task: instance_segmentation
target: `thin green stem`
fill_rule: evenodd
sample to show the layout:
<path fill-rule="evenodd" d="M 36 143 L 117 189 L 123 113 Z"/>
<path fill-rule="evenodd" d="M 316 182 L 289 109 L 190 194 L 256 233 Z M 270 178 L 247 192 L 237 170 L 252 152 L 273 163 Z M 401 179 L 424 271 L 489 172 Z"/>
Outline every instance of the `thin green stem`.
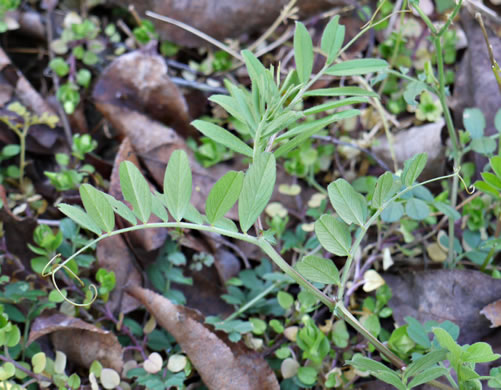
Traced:
<path fill-rule="evenodd" d="M 230 321 L 234 319 L 251 307 L 260 300 L 264 298 L 266 296 L 272 291 L 276 288 L 277 288 L 284 282 L 280 281 L 272 284 L 256 296 L 251 300 L 241 307 L 236 311 L 222 321 L 224 323 Z"/>
<path fill-rule="evenodd" d="M 449 17 L 444 25 L 440 30 L 437 35 L 442 36 L 447 30 L 454 20 L 461 8 L 463 0 L 459 0 L 456 5 L 453 11 Z"/>
<path fill-rule="evenodd" d="M 350 253 L 343 268 L 340 284 L 337 297 L 338 301 L 342 302 L 344 295 L 344 293 L 349 276 L 354 257 L 369 227 L 376 221 L 379 216 L 388 205 L 406 193 L 420 186 L 423 186 L 430 183 L 459 175 L 459 170 L 455 170 L 455 172 L 451 174 L 427 180 L 421 183 L 417 183 L 406 188 L 382 204 L 361 228 L 361 231 L 358 235 L 350 251 Z"/>
<path fill-rule="evenodd" d="M 384 356 L 388 358 L 393 365 L 399 369 L 403 369 L 406 365 L 403 361 L 366 329 L 359 322 L 344 305 L 340 300 L 336 305 L 334 314 L 345 321 L 355 329 L 359 333 L 376 347 Z"/>

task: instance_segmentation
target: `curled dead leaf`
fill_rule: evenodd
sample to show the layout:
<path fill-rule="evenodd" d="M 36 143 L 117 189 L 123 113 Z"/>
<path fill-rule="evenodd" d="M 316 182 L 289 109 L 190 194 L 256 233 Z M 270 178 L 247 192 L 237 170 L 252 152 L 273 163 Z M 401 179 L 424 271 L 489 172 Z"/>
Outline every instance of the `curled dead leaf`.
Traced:
<path fill-rule="evenodd" d="M 123 367 L 122 352 L 122 348 L 116 336 L 111 332 L 99 328 L 91 324 L 85 322 L 77 318 L 72 318 L 60 313 L 51 315 L 38 317 L 34 321 L 29 334 L 28 344 L 45 335 L 51 335 L 51 340 L 56 350 L 64 352 L 68 359 L 74 363 L 87 368 L 91 365 L 94 360 L 100 361 L 103 366 L 112 368 L 120 373 Z"/>

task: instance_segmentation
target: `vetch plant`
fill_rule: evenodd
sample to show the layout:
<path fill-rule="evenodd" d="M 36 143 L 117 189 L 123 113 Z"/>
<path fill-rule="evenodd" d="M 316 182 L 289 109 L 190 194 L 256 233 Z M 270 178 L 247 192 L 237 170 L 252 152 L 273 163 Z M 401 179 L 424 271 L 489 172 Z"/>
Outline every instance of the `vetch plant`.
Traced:
<path fill-rule="evenodd" d="M 331 260 L 320 256 L 305 256 L 292 268 L 274 247 L 275 240 L 271 231 L 264 230 L 260 216 L 268 204 L 275 186 L 276 174 L 276 160 L 296 148 L 307 139 L 333 122 L 360 114 L 357 109 L 345 109 L 311 121 L 298 122 L 302 117 L 366 102 L 371 98 L 376 98 L 375 94 L 358 87 L 346 87 L 309 90 L 314 82 L 324 75 L 339 76 L 363 75 L 383 71 L 387 68 L 387 62 L 377 59 L 357 59 L 336 63 L 338 57 L 352 42 L 341 48 L 344 38 L 344 26 L 339 25 L 339 16 L 329 22 L 322 36 L 321 49 L 326 61 L 320 72 L 312 76 L 313 60 L 313 44 L 305 26 L 297 22 L 294 38 L 294 50 L 297 69 L 290 71 L 284 81 L 280 80 L 280 70 L 273 67 L 266 69 L 250 51 L 242 52 L 252 83 L 250 91 L 229 82 L 225 84 L 231 96 L 215 95 L 210 98 L 244 124 L 245 129 L 252 139 L 251 146 L 227 130 L 212 123 L 197 120 L 192 123 L 204 135 L 249 158 L 251 164 L 245 172 L 230 171 L 217 181 L 208 195 L 203 216 L 190 202 L 192 191 L 192 176 L 188 156 L 182 149 L 172 153 L 165 172 L 163 194 L 152 193 L 145 178 L 133 163 L 126 161 L 119 166 L 120 183 L 124 199 L 132 205 L 132 211 L 123 203 L 88 184 L 80 185 L 80 194 L 84 208 L 60 203 L 59 209 L 81 226 L 100 236 L 58 265 L 47 264 L 43 274 L 51 274 L 56 290 L 55 274 L 70 261 L 89 247 L 106 238 L 127 232 L 149 228 L 188 229 L 211 232 L 256 245 L 286 274 L 330 309 L 336 316 L 352 326 L 398 369 L 405 367 L 405 363 L 367 330 L 344 305 L 345 291 L 351 276 L 354 257 L 370 227 L 376 223 L 385 209 L 404 194 L 430 182 L 458 176 L 458 172 L 421 183 L 416 182 L 426 163 L 426 154 L 417 155 L 407 162 L 400 177 L 387 173 L 379 178 L 370 199 L 358 192 L 343 178 L 330 183 L 327 189 L 329 201 L 334 210 L 319 217 L 314 224 L 315 233 L 322 247 L 331 254 L 347 258 L 340 272 Z M 319 336 L 306 317 L 309 327 L 305 327 L 302 350 L 317 361 L 326 353 L 323 349 L 313 348 Z M 306 109 L 300 103 L 309 96 L 349 97 L 329 101 L 321 105 Z M 224 215 L 238 202 L 239 227 Z M 115 213 L 132 225 L 115 231 Z M 328 293 L 317 287 L 318 283 L 337 286 L 337 294 Z M 158 216 L 163 222 L 148 223 L 152 214 Z M 87 302 L 75 305 L 86 306 Z"/>

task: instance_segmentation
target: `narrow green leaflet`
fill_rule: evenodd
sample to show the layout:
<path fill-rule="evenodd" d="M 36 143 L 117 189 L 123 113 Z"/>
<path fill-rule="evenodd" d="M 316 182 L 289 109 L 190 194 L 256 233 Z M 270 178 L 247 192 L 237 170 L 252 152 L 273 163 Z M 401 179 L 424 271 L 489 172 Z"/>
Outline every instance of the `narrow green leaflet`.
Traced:
<path fill-rule="evenodd" d="M 241 192 L 239 197 L 238 210 L 241 229 L 245 233 L 255 222 L 268 203 L 271 197 L 275 183 L 276 177 L 276 166 L 275 157 L 270 152 L 262 152 L 246 172 Z"/>
<path fill-rule="evenodd" d="M 498 199 L 500 199 L 501 197 L 499 192 L 496 188 L 485 182 L 481 181 L 476 181 L 474 184 L 475 188 L 480 191 L 489 194 Z"/>
<path fill-rule="evenodd" d="M 121 189 L 125 200 L 131 203 L 134 212 L 139 219 L 145 224 L 149 219 L 151 214 L 151 194 L 148 183 L 135 164 L 129 161 L 125 161 L 120 164 L 119 172 Z"/>
<path fill-rule="evenodd" d="M 415 198 L 411 198 L 413 199 L 408 200 L 405 207 L 405 212 L 411 219 L 415 220 L 420 221 L 428 217 L 430 213 L 430 210 L 427 204 L 423 200 Z"/>
<path fill-rule="evenodd" d="M 411 186 L 417 179 L 423 170 L 426 165 L 427 159 L 427 153 L 419 153 L 414 156 L 410 159 L 404 162 L 404 168 L 402 173 L 401 178 L 402 183 L 406 186 Z"/>
<path fill-rule="evenodd" d="M 402 382 L 399 376 L 394 372 L 376 372 L 372 374 L 380 380 L 393 386 L 399 390 L 407 390 L 405 385 Z"/>
<path fill-rule="evenodd" d="M 218 104 L 223 108 L 232 116 L 239 120 L 240 122 L 245 123 L 245 119 L 236 107 L 237 107 L 237 102 L 233 97 L 226 95 L 213 95 L 209 97 L 209 100 Z"/>
<path fill-rule="evenodd" d="M 345 362 L 351 365 L 357 369 L 361 371 L 368 372 L 380 372 L 393 373 L 393 371 L 389 368 L 383 364 L 379 362 L 373 360 L 362 356 L 357 353 L 352 360 Z"/>
<path fill-rule="evenodd" d="M 216 227 L 225 230 L 237 233 L 238 232 L 238 228 L 234 221 L 228 218 L 224 217 L 215 222 L 214 225 Z"/>
<path fill-rule="evenodd" d="M 485 118 L 482 112 L 479 108 L 466 108 L 463 113 L 463 123 L 466 130 L 471 136 L 472 140 L 481 138 L 484 134 L 485 126 L 486 128 L 486 123 Z"/>
<path fill-rule="evenodd" d="M 386 172 L 378 178 L 374 192 L 372 198 L 372 204 L 371 202 L 373 208 L 379 208 L 397 192 L 400 186 L 400 181 L 395 182 L 393 178 L 393 174 L 390 172 Z"/>
<path fill-rule="evenodd" d="M 413 376 L 426 369 L 430 368 L 440 361 L 444 360 L 448 351 L 441 349 L 439 350 L 433 351 L 421 357 L 417 360 L 410 364 L 404 373 L 404 378 L 409 378 Z"/>
<path fill-rule="evenodd" d="M 423 371 L 417 375 L 412 379 L 408 385 L 408 389 L 411 389 L 422 384 L 429 382 L 447 374 L 449 372 L 446 368 L 440 367 L 432 367 Z"/>
<path fill-rule="evenodd" d="M 170 213 L 178 223 L 183 218 L 191 199 L 192 189 L 192 176 L 188 156 L 184 150 L 175 150 L 172 154 L 168 163 L 164 178 L 164 186 L 165 202 Z"/>
<path fill-rule="evenodd" d="M 296 25 L 294 37 L 294 54 L 297 72 L 300 82 L 304 83 L 308 81 L 311 75 L 313 66 L 313 46 L 311 38 L 305 26 L 300 22 L 296 22 Z"/>
<path fill-rule="evenodd" d="M 136 217 L 132 211 L 124 203 L 119 201 L 112 196 L 108 194 L 104 194 L 106 198 L 112 207 L 115 213 L 116 213 L 123 218 L 133 225 L 137 225 L 137 221 Z"/>
<path fill-rule="evenodd" d="M 501 157 L 499 156 L 494 156 L 489 160 L 490 162 L 491 167 L 495 174 L 500 178 L 501 178 Z"/>
<path fill-rule="evenodd" d="M 103 193 L 92 186 L 88 184 L 82 184 L 80 187 L 80 195 L 85 209 L 90 218 L 99 226 L 99 228 L 107 232 L 113 231 L 115 223 L 115 216 L 111 206 Z"/>
<path fill-rule="evenodd" d="M 340 96 L 359 96 L 378 97 L 377 93 L 359 87 L 355 87 L 349 86 L 351 87 L 340 87 L 320 89 L 311 90 L 306 92 L 303 96 L 307 97 L 310 96 L 325 96 L 329 97 Z"/>
<path fill-rule="evenodd" d="M 163 203 L 163 201 L 165 198 L 163 194 L 156 193 L 151 196 L 151 209 L 152 213 L 158 217 L 164 222 L 168 222 L 168 214 Z"/>
<path fill-rule="evenodd" d="M 311 281 L 327 284 L 339 284 L 339 272 L 333 261 L 317 256 L 307 256 L 297 263 L 295 267 L 302 276 Z"/>
<path fill-rule="evenodd" d="M 248 73 L 252 81 L 259 90 L 263 89 L 261 80 L 265 80 L 261 77 L 266 71 L 266 69 L 259 60 L 260 59 L 256 58 L 252 52 L 248 50 L 243 50 L 241 53 L 244 59 Z"/>
<path fill-rule="evenodd" d="M 208 196 L 206 203 L 206 213 L 208 221 L 212 224 L 221 218 L 231 209 L 238 199 L 242 188 L 244 177 L 244 172 L 229 171 L 215 183 Z"/>
<path fill-rule="evenodd" d="M 351 237 L 348 226 L 343 222 L 331 215 L 325 214 L 316 221 L 314 226 L 316 235 L 322 247 L 329 252 L 339 256 L 348 256 L 351 248 Z"/>
<path fill-rule="evenodd" d="M 287 138 L 293 134 L 297 134 L 290 140 L 280 146 L 274 153 L 276 158 L 283 156 L 310 137 L 324 128 L 330 123 L 343 119 L 351 118 L 351 117 L 359 115 L 360 111 L 351 109 L 336 113 L 326 118 L 324 118 L 318 121 L 304 123 L 290 130 L 279 137 L 277 139 Z"/>
<path fill-rule="evenodd" d="M 348 105 L 363 103 L 367 103 L 369 100 L 368 98 L 363 96 L 357 97 L 352 97 L 344 99 L 332 101 L 329 101 L 323 104 L 318 105 L 304 111 L 304 115 L 310 115 L 322 112 L 340 107 Z"/>
<path fill-rule="evenodd" d="M 327 69 L 325 73 L 332 76 L 343 76 L 362 75 L 371 73 L 375 72 L 379 72 L 383 71 L 387 69 L 389 65 L 386 61 L 381 59 L 376 59 L 368 58 L 366 59 L 358 59 L 348 60 L 338 64 L 336 64 Z"/>
<path fill-rule="evenodd" d="M 101 235 L 102 231 L 99 227 L 85 211 L 81 207 L 77 206 L 70 205 L 62 203 L 58 205 L 59 210 L 74 221 L 79 225 L 88 230 L 93 232 L 97 235 Z"/>
<path fill-rule="evenodd" d="M 204 224 L 204 218 L 196 208 L 190 203 L 187 208 L 185 214 L 183 218 L 190 222 L 200 225 Z"/>
<path fill-rule="evenodd" d="M 339 25 L 339 15 L 337 15 L 331 19 L 324 30 L 321 40 L 321 48 L 323 52 L 327 55 L 327 63 L 329 64 L 333 62 L 336 58 L 341 47 L 344 41 L 345 33 L 345 27 Z"/>
<path fill-rule="evenodd" d="M 328 185 L 328 193 L 330 201 L 335 210 L 342 219 L 348 224 L 354 223 L 361 226 L 364 224 L 367 216 L 367 204 L 366 200 L 363 196 L 353 189 L 350 183 L 343 179 L 339 179 Z"/>
<path fill-rule="evenodd" d="M 223 145 L 236 152 L 244 155 L 248 157 L 252 157 L 252 149 L 240 139 L 225 129 L 212 123 L 200 120 L 196 120 L 191 123 L 196 128 L 203 134 L 209 138 Z"/>

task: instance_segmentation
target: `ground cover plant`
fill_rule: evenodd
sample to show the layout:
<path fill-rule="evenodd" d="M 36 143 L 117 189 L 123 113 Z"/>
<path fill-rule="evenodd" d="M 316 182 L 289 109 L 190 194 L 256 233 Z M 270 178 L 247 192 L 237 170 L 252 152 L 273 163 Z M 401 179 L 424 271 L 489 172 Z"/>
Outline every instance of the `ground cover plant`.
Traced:
<path fill-rule="evenodd" d="M 254 41 L 223 41 L 217 30 L 205 32 L 154 12 L 132 2 L 127 10 L 108 3 L 73 10 L 66 3 L 6 3 L 2 7 L 7 42 L 17 39 L 15 10 L 45 18 L 47 57 L 27 77 L 45 72 L 55 107 L 43 103 L 44 97 L 23 78 L 25 86 L 4 84 L 10 94 L 3 109 L 1 191 L 2 248 L 0 290 L 0 388 L 214 389 L 391 388 L 410 389 L 424 385 L 442 389 L 501 388 L 498 343 L 485 337 L 498 325 L 500 218 L 499 105 L 456 109 L 451 95 L 459 89 L 457 60 L 472 46 L 458 44 L 462 21 L 473 11 L 462 2 L 383 1 L 314 10 L 312 18 L 286 23 L 307 11 L 293 1 L 276 11 L 276 20 Z M 477 10 L 475 26 L 484 46 L 474 47 L 488 58 L 488 73 L 496 94 L 499 70 L 492 47 L 499 38 L 487 32 L 481 15 L 489 18 L 488 29 L 495 25 L 496 7 Z M 218 47 L 193 49 L 192 36 Z M 258 31 L 249 16 L 249 32 Z M 13 54 L 26 52 L 6 46 Z M 187 35 L 172 32 L 171 24 Z"/>

